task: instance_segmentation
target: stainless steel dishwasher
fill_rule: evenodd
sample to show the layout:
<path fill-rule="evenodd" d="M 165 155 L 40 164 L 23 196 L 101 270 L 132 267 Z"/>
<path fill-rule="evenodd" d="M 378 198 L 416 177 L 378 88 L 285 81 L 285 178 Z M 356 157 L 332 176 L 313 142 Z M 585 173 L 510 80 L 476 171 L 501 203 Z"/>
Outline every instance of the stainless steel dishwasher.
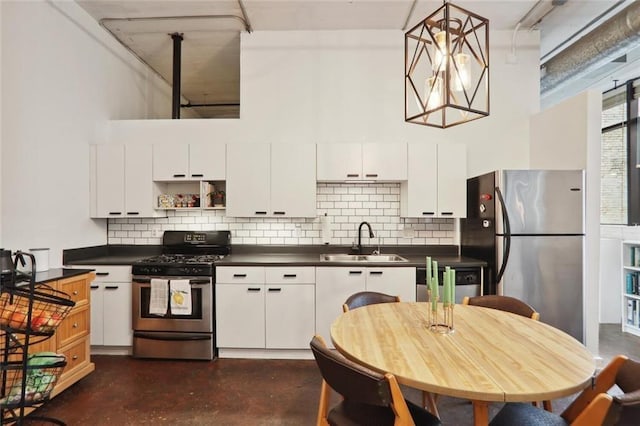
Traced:
<path fill-rule="evenodd" d="M 456 303 L 461 303 L 463 298 L 466 296 L 472 297 L 481 295 L 483 271 L 483 267 L 455 267 L 456 275 Z M 427 302 L 426 272 L 426 267 L 418 267 L 416 270 L 416 300 L 419 302 Z M 442 285 L 443 281 L 442 274 L 445 269 L 439 267 L 438 270 L 439 275 L 440 291 L 442 295 Z"/>

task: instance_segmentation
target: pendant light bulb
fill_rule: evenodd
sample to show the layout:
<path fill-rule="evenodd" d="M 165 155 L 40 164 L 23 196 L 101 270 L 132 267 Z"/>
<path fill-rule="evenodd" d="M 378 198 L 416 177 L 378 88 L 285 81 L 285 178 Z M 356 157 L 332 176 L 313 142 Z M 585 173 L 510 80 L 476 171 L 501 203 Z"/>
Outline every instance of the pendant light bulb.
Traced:
<path fill-rule="evenodd" d="M 446 70 L 448 51 L 447 52 L 446 35 L 446 31 L 439 31 L 434 37 L 436 42 L 434 46 L 432 70 L 435 72 L 441 72 Z"/>
<path fill-rule="evenodd" d="M 426 93 L 428 93 L 427 99 L 427 109 L 429 110 L 434 109 L 442 105 L 442 78 L 435 75 L 427 79 L 426 84 Z"/>
<path fill-rule="evenodd" d="M 454 70 L 452 70 L 453 88 L 456 91 L 462 91 L 470 88 L 470 55 L 462 53 L 457 53 L 459 54 L 454 55 L 454 60 L 456 65 Z"/>

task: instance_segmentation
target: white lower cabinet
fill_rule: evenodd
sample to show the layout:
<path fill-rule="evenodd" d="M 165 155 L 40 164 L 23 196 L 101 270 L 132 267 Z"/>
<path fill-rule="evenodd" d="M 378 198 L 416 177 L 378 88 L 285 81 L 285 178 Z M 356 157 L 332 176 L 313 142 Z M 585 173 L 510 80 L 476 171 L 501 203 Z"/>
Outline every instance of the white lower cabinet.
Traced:
<path fill-rule="evenodd" d="M 265 306 L 264 283 L 240 283 L 226 284 L 217 282 L 216 287 L 216 336 L 217 346 L 221 348 L 265 348 Z"/>
<path fill-rule="evenodd" d="M 314 292 L 314 282 L 315 276 L 313 267 L 217 267 L 216 272 L 216 332 L 217 346 L 222 349 L 228 348 L 243 349 L 307 349 L 314 332 L 314 311 L 315 307 Z"/>
<path fill-rule="evenodd" d="M 315 284 L 267 284 L 266 289 L 265 313 L 266 323 L 266 348 L 275 349 L 307 349 L 314 332 L 314 300 Z"/>
<path fill-rule="evenodd" d="M 91 286 L 91 346 L 132 346 L 132 309 L 131 266 L 86 266 L 82 267 L 96 270 L 96 277 Z"/>
<path fill-rule="evenodd" d="M 332 346 L 330 332 L 331 325 L 342 312 L 342 306 L 348 297 L 357 292 L 364 291 L 374 291 L 400 296 L 402 301 L 415 301 L 416 290 L 415 267 L 316 267 L 316 334 L 320 334 L 331 348 Z"/>
<path fill-rule="evenodd" d="M 412 302 L 416 301 L 416 267 L 368 267 L 366 273 L 366 290 L 384 293 L 399 296 L 401 301 L 406 302 Z"/>

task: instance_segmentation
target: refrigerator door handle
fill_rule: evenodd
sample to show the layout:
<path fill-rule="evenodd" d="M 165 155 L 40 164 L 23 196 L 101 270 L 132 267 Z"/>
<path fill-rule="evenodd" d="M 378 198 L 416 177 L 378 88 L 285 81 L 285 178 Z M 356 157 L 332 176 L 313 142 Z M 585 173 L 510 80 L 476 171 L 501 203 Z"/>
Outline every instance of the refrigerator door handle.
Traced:
<path fill-rule="evenodd" d="M 502 263 L 496 276 L 496 280 L 495 285 L 497 286 L 500 282 L 505 271 L 507 264 L 510 250 L 511 242 L 511 237 L 510 224 L 508 214 L 502 194 L 500 188 L 496 186 L 495 191 L 499 200 L 502 212 L 504 232 L 504 239 L 503 250 Z"/>

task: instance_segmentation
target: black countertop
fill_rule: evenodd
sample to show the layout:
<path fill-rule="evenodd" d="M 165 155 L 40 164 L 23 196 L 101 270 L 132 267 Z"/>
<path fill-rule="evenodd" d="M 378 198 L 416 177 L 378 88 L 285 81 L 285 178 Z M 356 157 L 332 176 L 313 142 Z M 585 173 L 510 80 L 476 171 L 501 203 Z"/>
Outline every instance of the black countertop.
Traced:
<path fill-rule="evenodd" d="M 444 266 L 465 267 L 485 267 L 487 262 L 458 255 L 458 247 L 452 245 L 412 246 L 381 246 L 381 254 L 396 254 L 406 258 L 408 262 L 329 262 L 320 260 L 320 254 L 331 253 L 339 253 L 346 254 L 350 253 L 350 246 L 323 245 L 284 246 L 232 245 L 231 254 L 216 263 L 216 266 L 380 266 L 397 267 L 408 266 L 417 267 L 426 265 L 426 256 L 430 256 Z M 147 245 L 130 246 L 124 245 L 108 245 L 67 250 L 63 251 L 63 261 L 65 265 L 130 265 L 139 260 L 159 254 L 163 251 L 161 246 Z M 376 247 L 366 246 L 363 251 L 368 254 Z"/>
<path fill-rule="evenodd" d="M 86 269 L 54 268 L 46 271 L 36 272 L 35 275 L 35 283 L 40 284 L 78 276 L 93 272 L 93 269 Z M 28 282 L 27 280 L 22 282 Z"/>
<path fill-rule="evenodd" d="M 395 252 L 387 252 L 386 254 L 397 254 L 408 260 L 405 262 L 391 262 L 385 261 L 381 262 L 369 261 L 364 262 L 360 261 L 349 262 L 345 261 L 331 262 L 333 261 L 320 261 L 320 253 L 308 254 L 285 253 L 271 254 L 266 253 L 260 254 L 234 254 L 227 256 L 219 262 L 216 262 L 216 266 L 329 266 L 333 267 L 338 266 L 356 266 L 415 267 L 426 266 L 426 254 L 422 255 L 413 255 L 402 254 Z M 479 260 L 466 257 L 434 255 L 431 260 L 438 261 L 440 265 L 446 266 L 469 267 L 482 267 L 486 266 L 486 262 Z M 381 254 L 385 254 L 384 250 Z"/>

